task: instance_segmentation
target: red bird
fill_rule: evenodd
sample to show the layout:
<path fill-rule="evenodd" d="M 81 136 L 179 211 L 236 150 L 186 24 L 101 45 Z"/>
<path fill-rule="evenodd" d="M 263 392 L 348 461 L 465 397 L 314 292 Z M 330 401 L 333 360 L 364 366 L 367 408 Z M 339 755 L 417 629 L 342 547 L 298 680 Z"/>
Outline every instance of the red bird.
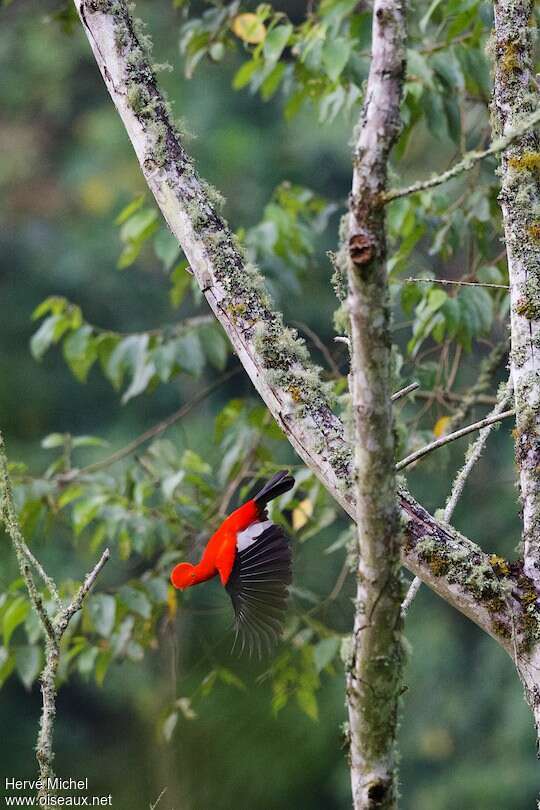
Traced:
<path fill-rule="evenodd" d="M 288 594 L 288 587 L 292 581 L 290 544 L 281 527 L 269 521 L 266 509 L 268 503 L 294 487 L 294 478 L 285 471 L 280 471 L 256 495 L 228 516 L 210 539 L 198 564 L 180 563 L 172 570 L 171 581 L 176 589 L 185 589 L 219 575 L 222 583 L 231 598 L 235 615 L 236 638 L 242 637 L 242 651 L 247 643 L 250 654 L 255 646 L 260 656 L 263 644 L 269 648 L 281 635 Z"/>

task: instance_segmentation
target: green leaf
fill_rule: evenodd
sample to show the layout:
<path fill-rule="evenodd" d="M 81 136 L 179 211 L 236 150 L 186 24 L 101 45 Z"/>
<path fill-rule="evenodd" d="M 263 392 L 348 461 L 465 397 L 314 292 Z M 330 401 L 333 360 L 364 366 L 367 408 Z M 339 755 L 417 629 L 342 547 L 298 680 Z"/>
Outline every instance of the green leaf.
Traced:
<path fill-rule="evenodd" d="M 196 332 L 192 331 L 182 336 L 175 341 L 175 347 L 177 360 L 182 370 L 196 377 L 200 376 L 204 368 L 205 363 L 205 359 L 199 338 Z"/>
<path fill-rule="evenodd" d="M 146 594 L 140 590 L 130 586 L 126 585 L 119 589 L 119 598 L 131 611 L 136 613 L 145 619 L 150 618 L 152 610 L 151 604 Z"/>
<path fill-rule="evenodd" d="M 32 320 L 36 320 L 42 317 L 46 314 L 50 312 L 54 315 L 62 314 L 66 309 L 69 303 L 66 298 L 58 296 L 52 296 L 48 297 L 36 307 L 31 316 Z"/>
<path fill-rule="evenodd" d="M 154 239 L 154 249 L 157 256 L 162 262 L 165 271 L 169 271 L 176 261 L 180 253 L 180 247 L 176 238 L 168 229 L 162 228 L 156 235 Z"/>
<path fill-rule="evenodd" d="M 422 33 L 426 33 L 425 32 L 432 16 L 440 4 L 442 0 L 433 0 L 429 7 L 426 13 L 419 23 L 419 27 Z"/>
<path fill-rule="evenodd" d="M 2 686 L 12 673 L 15 667 L 15 660 L 14 655 L 10 655 L 9 651 L 4 647 L 0 647 L 0 687 Z"/>
<path fill-rule="evenodd" d="M 41 650 L 38 646 L 30 645 L 26 645 L 15 648 L 15 666 L 21 680 L 27 689 L 29 690 L 40 672 L 42 663 L 42 657 Z"/>
<path fill-rule="evenodd" d="M 191 281 L 191 277 L 187 270 L 188 262 L 182 262 L 174 268 L 171 274 L 172 287 L 169 293 L 169 298 L 172 306 L 176 309 L 180 306 L 184 297 L 190 286 Z"/>
<path fill-rule="evenodd" d="M 73 508 L 72 513 L 72 522 L 76 536 L 79 536 L 82 532 L 95 518 L 107 499 L 106 494 L 99 494 L 78 501 Z"/>
<path fill-rule="evenodd" d="M 233 89 L 238 90 L 246 86 L 261 67 L 261 63 L 259 61 L 251 60 L 243 64 L 236 73 L 232 83 Z"/>
<path fill-rule="evenodd" d="M 183 480 L 185 476 L 185 470 L 179 470 L 162 479 L 161 486 L 163 495 L 166 500 L 171 500 L 176 489 Z"/>
<path fill-rule="evenodd" d="M 24 597 L 20 596 L 13 600 L 4 613 L 3 618 L 3 638 L 4 646 L 8 647 L 12 636 L 17 627 L 24 622 L 30 609 L 30 604 Z"/>
<path fill-rule="evenodd" d="M 329 37 L 325 43 L 322 52 L 322 60 L 326 73 L 332 82 L 336 82 L 344 69 L 349 59 L 351 53 L 352 45 L 351 41 L 342 37 L 335 38 Z"/>
<path fill-rule="evenodd" d="M 98 686 L 102 687 L 107 672 L 113 657 L 111 650 L 103 650 L 98 653 L 95 665 L 95 679 Z"/>
<path fill-rule="evenodd" d="M 87 608 L 95 631 L 105 638 L 109 637 L 114 627 L 116 612 L 116 601 L 112 595 L 100 593 L 90 597 L 87 604 Z"/>
<path fill-rule="evenodd" d="M 55 341 L 55 335 L 57 327 L 64 319 L 63 315 L 51 315 L 43 321 L 38 330 L 35 332 L 30 341 L 30 349 L 33 356 L 36 360 L 40 360 L 46 352 Z"/>
<path fill-rule="evenodd" d="M 139 211 L 133 216 L 128 219 L 123 226 L 120 233 L 121 240 L 126 244 L 118 260 L 117 265 L 118 269 L 124 269 L 132 264 L 138 256 L 144 244 L 153 234 L 159 227 L 157 210 L 154 208 L 148 208 Z"/>
<path fill-rule="evenodd" d="M 243 681 L 234 673 L 228 669 L 224 668 L 220 668 L 218 671 L 218 676 L 221 681 L 226 684 L 234 687 L 239 690 L 244 691 L 247 689 Z"/>
<path fill-rule="evenodd" d="M 226 365 L 229 351 L 229 344 L 219 326 L 212 324 L 199 328 L 198 334 L 204 353 L 212 365 L 219 371 L 223 371 Z"/>
<path fill-rule="evenodd" d="M 413 76 L 421 79 L 427 88 L 433 87 L 433 72 L 426 58 L 417 51 L 411 49 L 407 51 L 407 71 L 408 77 Z"/>
<path fill-rule="evenodd" d="M 461 325 L 457 337 L 466 350 L 470 351 L 472 346 L 472 339 L 481 335 L 487 335 L 491 329 L 493 318 L 493 302 L 491 296 L 485 289 L 476 287 L 465 287 L 460 290 L 457 300 L 460 308 L 460 319 Z"/>
<path fill-rule="evenodd" d="M 145 194 L 141 194 L 124 207 L 118 215 L 115 220 L 115 224 L 119 226 L 125 222 L 137 212 L 141 207 L 144 202 L 145 198 Z"/>
<path fill-rule="evenodd" d="M 99 437 L 87 435 L 73 437 L 72 442 L 73 447 L 89 446 L 96 447 L 102 447 L 104 448 L 109 446 L 109 443 L 105 440 Z"/>
<path fill-rule="evenodd" d="M 61 509 L 68 505 L 70 503 L 83 495 L 85 491 L 85 489 L 82 485 L 78 484 L 72 484 L 65 489 L 62 493 L 58 499 L 58 507 Z"/>
<path fill-rule="evenodd" d="M 81 652 L 77 659 L 77 669 L 82 676 L 88 676 L 93 671 L 99 650 L 95 647 L 89 647 L 82 652 Z"/>
<path fill-rule="evenodd" d="M 131 335 L 120 342 L 111 353 L 106 366 L 106 374 L 117 390 L 121 386 L 126 372 L 130 371 L 132 375 L 132 381 L 122 398 L 123 405 L 132 398 L 145 390 L 155 372 L 154 364 L 150 362 L 148 351 L 149 339 L 147 334 Z"/>
<path fill-rule="evenodd" d="M 319 674 L 333 660 L 340 647 L 341 641 L 339 637 L 335 636 L 323 639 L 317 643 L 314 647 L 313 653 L 315 669 Z"/>
<path fill-rule="evenodd" d="M 129 217 L 121 229 L 120 235 L 123 242 L 127 242 L 138 241 L 146 234 L 148 230 L 158 219 L 158 211 L 154 208 L 147 208 L 137 212 L 134 215 Z"/>
<path fill-rule="evenodd" d="M 276 92 L 277 91 L 285 73 L 286 67 L 282 62 L 278 62 L 263 82 L 260 89 L 262 100 L 267 101 L 273 97 Z"/>
<path fill-rule="evenodd" d="M 66 441 L 66 434 L 52 433 L 43 438 L 41 442 L 41 447 L 45 449 L 51 449 L 59 447 L 63 447 Z"/>
<path fill-rule="evenodd" d="M 293 31 L 293 26 L 289 24 L 279 25 L 269 31 L 264 41 L 263 48 L 264 56 L 267 62 L 273 63 L 277 63 Z"/>
<path fill-rule="evenodd" d="M 210 47 L 208 52 L 211 59 L 215 62 L 220 62 L 223 58 L 225 54 L 225 47 L 223 42 L 214 42 Z"/>
<path fill-rule="evenodd" d="M 318 705 L 316 696 L 314 691 L 308 687 L 302 686 L 296 690 L 296 699 L 299 707 L 311 720 L 318 721 Z"/>
<path fill-rule="evenodd" d="M 92 327 L 86 324 L 81 327 L 70 335 L 64 342 L 63 347 L 63 355 L 70 369 L 76 378 L 81 382 L 85 382 L 89 371 L 96 360 L 98 355 L 97 348 Z"/>

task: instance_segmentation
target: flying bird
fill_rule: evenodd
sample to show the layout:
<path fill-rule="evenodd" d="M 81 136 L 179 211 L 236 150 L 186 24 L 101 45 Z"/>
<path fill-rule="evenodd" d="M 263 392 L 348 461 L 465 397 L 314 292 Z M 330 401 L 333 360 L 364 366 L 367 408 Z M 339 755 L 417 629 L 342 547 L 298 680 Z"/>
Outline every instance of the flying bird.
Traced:
<path fill-rule="evenodd" d="M 174 587 L 181 590 L 219 576 L 232 601 L 235 618 L 236 639 L 241 638 L 242 650 L 247 646 L 251 654 L 255 648 L 260 657 L 263 647 L 269 649 L 281 636 L 288 595 L 288 587 L 292 580 L 290 544 L 282 528 L 268 519 L 266 508 L 270 501 L 294 487 L 294 478 L 283 470 L 272 477 L 257 494 L 229 515 L 209 540 L 199 563 L 195 565 L 184 562 L 176 565 L 171 574 L 171 581 Z"/>

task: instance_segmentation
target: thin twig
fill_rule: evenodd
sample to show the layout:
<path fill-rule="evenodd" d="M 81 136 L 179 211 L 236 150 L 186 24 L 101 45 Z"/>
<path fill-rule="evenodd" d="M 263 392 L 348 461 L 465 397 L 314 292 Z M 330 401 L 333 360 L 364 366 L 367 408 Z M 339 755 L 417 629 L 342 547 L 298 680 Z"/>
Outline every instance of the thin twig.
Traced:
<path fill-rule="evenodd" d="M 396 465 L 396 470 L 401 470 L 431 452 L 470 433 L 507 418 L 514 416 L 514 410 L 509 410 L 499 414 L 489 416 L 477 422 L 460 429 L 448 435 L 444 436 L 416 451 L 400 461 Z"/>
<path fill-rule="evenodd" d="M 324 357 L 334 377 L 341 378 L 342 376 L 340 369 L 332 356 L 328 348 L 317 334 L 306 323 L 299 321 L 292 321 L 292 324 L 297 327 L 309 337 L 317 348 L 318 348 Z"/>
<path fill-rule="evenodd" d="M 71 619 L 81 608 L 84 600 L 92 588 L 99 574 L 107 562 L 110 558 L 110 552 L 108 548 L 103 552 L 101 557 L 95 566 L 87 575 L 83 583 L 71 601 L 57 616 L 54 623 L 57 635 L 61 638 L 67 627 Z"/>
<path fill-rule="evenodd" d="M 52 579 L 46 572 L 40 563 L 31 551 L 23 539 L 22 544 L 23 551 L 28 560 L 42 579 L 47 587 L 51 595 L 57 604 L 60 604 L 60 596 L 55 583 Z"/>
<path fill-rule="evenodd" d="M 91 474 L 107 467 L 121 460 L 134 452 L 143 444 L 162 433 L 186 416 L 192 409 L 223 384 L 241 371 L 241 367 L 239 366 L 224 374 L 201 391 L 197 395 L 169 417 L 150 428 L 125 446 L 107 457 L 83 468 L 70 470 L 68 474 L 62 474 L 56 477 L 60 482 L 65 483 L 85 475 Z"/>
<path fill-rule="evenodd" d="M 38 793 L 38 800 L 47 806 L 50 793 L 49 780 L 54 777 L 53 762 L 54 758 L 53 745 L 54 720 L 56 713 L 56 679 L 60 657 L 60 642 L 72 616 L 80 609 L 101 570 L 110 556 L 108 548 L 103 554 L 100 560 L 88 575 L 72 601 L 58 612 L 54 618 L 50 617 L 44 605 L 42 597 L 35 584 L 30 567 L 31 563 L 40 574 L 54 598 L 59 602 L 58 590 L 54 582 L 28 548 L 22 535 L 15 507 L 3 437 L 0 432 L 0 518 L 12 543 L 21 574 L 24 580 L 31 604 L 42 626 L 45 636 L 45 664 L 41 674 L 42 709 L 36 748 L 36 757 L 39 769 L 41 787 Z"/>
<path fill-rule="evenodd" d="M 462 495 L 465 484 L 474 466 L 478 461 L 496 421 L 495 420 L 481 429 L 478 437 L 469 447 L 465 454 L 466 460 L 464 465 L 456 476 L 444 510 L 443 521 L 449 524 L 459 499 Z M 413 580 L 403 601 L 401 612 L 404 619 L 422 584 L 422 580 L 417 576 Z M 511 398 L 513 390 L 509 384 L 504 395 L 496 405 L 490 416 L 500 416 Z"/>
<path fill-rule="evenodd" d="M 386 204 L 394 200 L 435 187 L 452 179 L 463 172 L 471 169 L 475 164 L 489 156 L 494 155 L 502 151 L 540 122 L 540 109 L 530 116 L 524 118 L 516 128 L 503 137 L 496 139 L 487 149 L 480 151 L 472 151 L 465 155 L 463 159 L 448 170 L 427 180 L 417 182 L 407 187 L 390 190 L 382 194 L 380 199 L 382 204 Z"/>
<path fill-rule="evenodd" d="M 419 382 L 414 382 L 400 390 L 394 393 L 391 397 L 391 401 L 394 402 L 406 396 L 412 392 L 417 390 L 419 387 Z"/>
<path fill-rule="evenodd" d="M 402 602 L 401 611 L 401 615 L 403 619 L 405 618 L 411 605 L 415 598 L 422 584 L 420 577 L 416 576 L 412 581 L 409 587 L 406 595 Z"/>
<path fill-rule="evenodd" d="M 160 801 L 167 790 L 167 787 L 164 787 L 154 803 L 151 803 L 149 807 L 150 809 L 151 810 L 155 810 Z"/>
<path fill-rule="evenodd" d="M 26 545 L 20 529 L 15 509 L 11 483 L 8 470 L 8 466 L 3 437 L 0 432 L 0 516 L 14 549 L 20 571 L 25 583 L 30 600 L 40 621 L 46 637 L 51 639 L 55 637 L 50 618 L 46 610 L 33 578 L 25 549 Z"/>
<path fill-rule="evenodd" d="M 478 287 L 500 289 L 508 290 L 510 289 L 509 285 L 498 284 L 494 283 L 474 282 L 434 278 L 409 277 L 399 281 L 404 284 L 421 283 L 446 285 Z"/>
<path fill-rule="evenodd" d="M 463 402 L 468 394 L 461 394 L 439 388 L 429 391 L 419 390 L 415 393 L 415 397 L 419 399 L 428 400 L 432 399 L 439 402 L 447 401 L 452 402 Z M 497 402 L 497 398 L 491 395 L 479 394 L 473 397 L 472 405 L 495 405 Z"/>
<path fill-rule="evenodd" d="M 479 459 L 491 432 L 496 423 L 495 420 L 481 429 L 478 437 L 469 447 L 466 453 L 466 460 L 464 465 L 458 473 L 453 483 L 451 492 L 448 498 L 444 511 L 444 521 L 449 524 L 459 499 L 461 496 L 466 482 L 474 466 Z M 490 415 L 492 417 L 502 417 L 505 408 L 511 399 L 512 393 L 512 389 L 509 385 L 504 395 L 495 407 Z"/>
<path fill-rule="evenodd" d="M 438 42 L 420 49 L 419 53 L 427 55 L 430 55 L 434 53 L 451 47 L 466 41 L 474 35 L 475 31 L 469 31 L 447 42 Z"/>
<path fill-rule="evenodd" d="M 327 602 L 335 601 L 339 595 L 350 571 L 350 565 L 347 559 L 346 559 L 343 564 L 337 579 L 333 588 L 331 592 L 328 596 L 324 601 Z"/>
<path fill-rule="evenodd" d="M 45 654 L 45 665 L 41 675 L 42 709 L 40 724 L 36 748 L 36 757 L 39 765 L 41 786 L 37 797 L 48 806 L 48 798 L 50 794 L 49 780 L 54 777 L 53 762 L 54 758 L 53 743 L 54 721 L 56 714 L 56 680 L 60 657 L 60 643 L 71 618 L 81 607 L 84 599 L 91 589 L 97 577 L 110 555 L 108 548 L 103 554 L 100 560 L 88 575 L 72 601 L 55 617 L 52 627 L 54 635 L 49 635 L 46 641 Z"/>
<path fill-rule="evenodd" d="M 459 408 L 452 416 L 447 428 L 450 433 L 465 421 L 473 407 L 481 402 L 481 397 L 484 402 L 487 398 L 483 393 L 488 387 L 492 385 L 493 378 L 508 350 L 508 343 L 507 339 L 503 339 L 492 347 L 488 355 L 484 357 L 481 362 L 476 381 L 469 389 L 463 397 Z M 496 404 L 496 399 L 489 404 Z"/>

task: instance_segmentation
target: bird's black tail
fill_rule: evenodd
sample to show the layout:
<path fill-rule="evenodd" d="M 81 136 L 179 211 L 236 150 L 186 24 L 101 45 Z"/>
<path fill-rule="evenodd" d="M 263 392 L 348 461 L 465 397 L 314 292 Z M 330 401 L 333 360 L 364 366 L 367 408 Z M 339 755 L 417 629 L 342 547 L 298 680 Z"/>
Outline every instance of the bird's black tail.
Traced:
<path fill-rule="evenodd" d="M 294 486 L 295 480 L 286 470 L 280 472 L 273 476 L 253 498 L 257 505 L 262 511 L 270 501 L 290 490 Z"/>

